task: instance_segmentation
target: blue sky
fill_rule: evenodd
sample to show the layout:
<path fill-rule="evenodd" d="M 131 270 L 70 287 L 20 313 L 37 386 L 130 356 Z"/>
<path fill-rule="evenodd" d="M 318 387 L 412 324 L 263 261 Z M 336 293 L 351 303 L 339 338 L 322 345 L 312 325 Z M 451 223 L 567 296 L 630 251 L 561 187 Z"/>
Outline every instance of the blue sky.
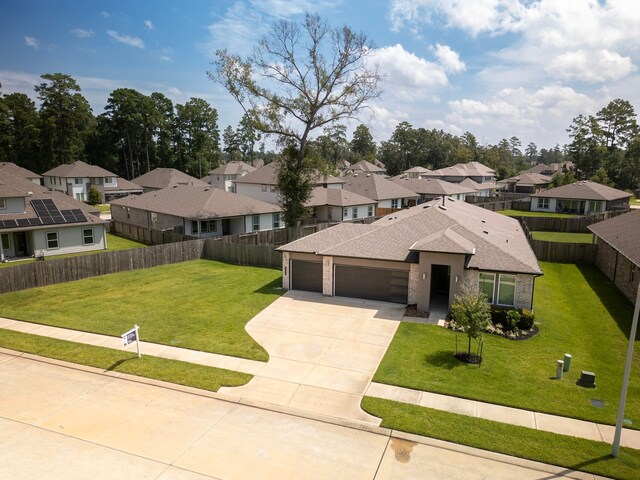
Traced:
<path fill-rule="evenodd" d="M 215 48 L 225 48 L 244 55 L 277 18 L 299 20 L 306 10 L 318 13 L 336 25 L 346 24 L 367 34 L 376 47 L 372 55 L 385 75 L 384 92 L 358 120 L 368 125 L 378 142 L 388 139 L 399 121 L 409 121 L 414 127 L 439 128 L 456 135 L 471 131 L 482 144 L 494 144 L 515 134 L 525 146 L 532 141 L 544 149 L 569 142 L 565 130 L 577 114 L 593 114 L 614 98 L 624 98 L 640 109 L 640 4 L 635 0 L 389 0 L 243 0 L 239 1 L 93 0 L 0 0 L 0 78 L 2 93 L 23 92 L 35 98 L 33 87 L 41 74 L 59 72 L 75 77 L 96 114 L 102 113 L 108 94 L 116 88 L 129 87 L 147 94 L 159 91 L 181 104 L 193 96 L 205 99 L 218 110 L 220 129 L 237 125 L 242 112 L 224 89 L 206 78 Z"/>

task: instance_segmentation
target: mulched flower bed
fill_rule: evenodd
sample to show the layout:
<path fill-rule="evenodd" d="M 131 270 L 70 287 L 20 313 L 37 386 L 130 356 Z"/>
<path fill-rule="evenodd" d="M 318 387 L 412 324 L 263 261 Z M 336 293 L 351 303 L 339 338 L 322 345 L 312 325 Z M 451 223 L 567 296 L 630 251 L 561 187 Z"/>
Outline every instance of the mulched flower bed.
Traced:
<path fill-rule="evenodd" d="M 454 354 L 455 358 L 465 363 L 479 365 L 482 361 L 482 357 L 479 355 L 471 353 L 472 354 L 466 353 L 457 353 L 459 354 Z"/>
<path fill-rule="evenodd" d="M 411 317 L 424 318 L 429 318 L 429 312 L 419 311 L 416 304 L 412 304 L 407 306 L 405 312 L 405 316 Z"/>
<path fill-rule="evenodd" d="M 494 326 L 490 326 L 489 329 L 485 329 L 483 333 L 499 336 L 511 340 L 527 340 L 531 338 L 537 334 L 539 330 L 535 323 L 532 328 L 528 330 L 521 330 L 505 332 L 499 329 Z M 460 331 L 455 328 L 455 323 L 451 324 L 449 317 L 445 323 L 444 327 L 451 329 L 455 331 Z"/>

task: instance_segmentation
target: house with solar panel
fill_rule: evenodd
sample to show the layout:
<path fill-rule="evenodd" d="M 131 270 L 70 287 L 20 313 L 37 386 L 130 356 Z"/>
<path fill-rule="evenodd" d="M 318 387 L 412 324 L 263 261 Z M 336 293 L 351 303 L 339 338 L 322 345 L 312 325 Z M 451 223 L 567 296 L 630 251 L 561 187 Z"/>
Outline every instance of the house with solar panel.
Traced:
<path fill-rule="evenodd" d="M 60 192 L 52 191 L 20 176 L 4 171 L 0 176 L 0 261 L 4 262 L 21 258 L 42 257 L 96 250 L 103 250 L 107 248 L 106 231 L 106 221 L 100 219 L 97 210 Z"/>

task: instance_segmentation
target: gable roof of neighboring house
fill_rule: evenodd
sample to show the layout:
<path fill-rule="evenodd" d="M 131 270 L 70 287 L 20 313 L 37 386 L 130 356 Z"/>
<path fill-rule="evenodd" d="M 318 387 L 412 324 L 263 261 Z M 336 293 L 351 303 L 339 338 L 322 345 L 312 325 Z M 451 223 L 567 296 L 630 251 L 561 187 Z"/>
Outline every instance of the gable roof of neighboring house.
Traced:
<path fill-rule="evenodd" d="M 279 206 L 212 187 L 208 185 L 204 187 L 198 186 L 179 185 L 174 187 L 145 193 L 141 195 L 131 196 L 110 202 L 114 205 L 133 208 L 190 219 L 222 218 L 265 213 L 274 213 L 282 211 Z"/>
<path fill-rule="evenodd" d="M 384 168 L 383 168 L 365 160 L 363 160 L 351 165 L 349 169 L 352 171 L 358 170 L 369 173 L 383 173 L 385 172 Z"/>
<path fill-rule="evenodd" d="M 409 198 L 417 198 L 418 196 L 415 192 L 404 187 L 379 175 L 371 174 L 360 174 L 344 178 L 346 182 L 342 188 L 368 198 L 378 201 L 390 199 Z"/>
<path fill-rule="evenodd" d="M 327 205 L 332 206 L 346 207 L 355 206 L 375 204 L 378 203 L 376 201 L 345 189 L 315 187 L 312 191 L 309 199 L 305 205 L 310 207 Z"/>
<path fill-rule="evenodd" d="M 58 177 L 70 178 L 71 177 L 87 177 L 91 178 L 104 177 L 116 177 L 117 175 L 104 169 L 104 168 L 97 166 L 88 164 L 82 161 L 77 161 L 70 164 L 62 164 L 44 173 L 43 176 Z"/>
<path fill-rule="evenodd" d="M 475 177 L 494 176 L 496 171 L 478 162 L 469 162 L 467 163 L 459 163 L 452 166 L 446 167 L 430 172 L 429 176 L 444 176 L 467 177 L 473 176 Z"/>
<path fill-rule="evenodd" d="M 554 198 L 584 200 L 600 200 L 609 201 L 626 198 L 630 198 L 632 194 L 588 180 L 584 180 L 554 188 L 541 192 L 530 195 L 533 197 Z"/>
<path fill-rule="evenodd" d="M 417 262 L 419 251 L 465 254 L 469 255 L 467 268 L 541 275 L 542 271 L 518 221 L 496 213 L 461 201 L 447 200 L 445 206 L 440 205 L 439 199 L 412 208 L 396 212 L 368 225 L 338 225 L 297 240 L 277 249 L 283 251 L 312 253 L 320 255 L 399 261 Z"/>
<path fill-rule="evenodd" d="M 405 174 L 412 173 L 416 173 L 420 174 L 425 173 L 429 173 L 432 171 L 422 166 L 416 166 L 404 171 Z"/>
<path fill-rule="evenodd" d="M 98 224 L 103 224 L 108 222 L 100 219 L 98 210 L 61 192 L 51 191 L 44 187 L 37 185 L 30 180 L 8 172 L 4 172 L 0 180 L 0 197 L 4 197 L 6 192 L 12 197 L 23 197 L 25 201 L 25 211 L 18 213 L 8 213 L 0 214 L 0 231 L 4 232 L 59 228 L 70 226 Z M 42 217 L 37 213 L 32 201 L 44 200 L 52 202 L 56 209 L 66 216 L 55 215 L 49 220 L 42 221 Z M 81 214 L 77 215 L 75 213 L 67 214 L 72 210 Z M 26 219 L 32 220 L 25 224 Z"/>
<path fill-rule="evenodd" d="M 393 182 L 421 195 L 436 195 L 440 196 L 445 195 L 451 195 L 471 193 L 475 193 L 476 190 L 463 186 L 438 179 L 397 178 L 393 178 Z"/>
<path fill-rule="evenodd" d="M 491 184 L 481 184 L 476 182 L 470 178 L 465 178 L 464 180 L 457 184 L 468 188 L 475 190 L 473 191 L 488 190 L 492 190 L 495 186 Z"/>
<path fill-rule="evenodd" d="M 518 175 L 511 177 L 501 181 L 500 183 L 516 183 L 520 185 L 542 185 L 549 184 L 553 179 L 549 176 L 544 175 L 537 173 L 523 172 Z"/>
<path fill-rule="evenodd" d="M 249 173 L 255 171 L 256 168 L 244 162 L 240 161 L 231 161 L 214 169 L 209 172 L 210 175 L 239 175 L 245 172 Z"/>
<path fill-rule="evenodd" d="M 236 184 L 254 184 L 277 185 L 277 162 L 272 162 L 264 166 L 235 180 Z M 342 184 L 346 182 L 343 179 L 330 175 L 325 176 L 318 174 L 312 178 L 312 183 L 316 185 L 325 184 Z"/>
<path fill-rule="evenodd" d="M 103 186 L 105 192 L 120 191 L 137 191 L 142 192 L 143 188 L 139 185 L 133 182 L 120 177 L 117 177 L 117 186 L 111 186 L 107 184 Z"/>
<path fill-rule="evenodd" d="M 633 210 L 626 213 L 591 225 L 586 227 L 597 236 L 610 245 L 616 250 L 635 264 L 640 266 L 640 210 Z"/>
<path fill-rule="evenodd" d="M 521 172 L 522 173 L 533 173 L 544 174 L 553 176 L 554 174 L 562 171 L 564 166 L 568 169 L 574 168 L 573 162 L 568 161 L 566 162 L 558 162 L 547 165 L 543 163 L 538 164 L 528 169 Z"/>
<path fill-rule="evenodd" d="M 132 181 L 136 184 L 144 188 L 151 189 L 161 189 L 173 187 L 179 185 L 186 185 L 203 187 L 208 186 L 208 184 L 179 170 L 172 168 L 157 168 L 135 178 Z"/>
<path fill-rule="evenodd" d="M 23 167 L 17 165 L 11 162 L 0 162 L 0 171 L 5 171 L 19 176 L 30 180 L 33 179 L 41 179 L 42 176 L 31 171 Z"/>

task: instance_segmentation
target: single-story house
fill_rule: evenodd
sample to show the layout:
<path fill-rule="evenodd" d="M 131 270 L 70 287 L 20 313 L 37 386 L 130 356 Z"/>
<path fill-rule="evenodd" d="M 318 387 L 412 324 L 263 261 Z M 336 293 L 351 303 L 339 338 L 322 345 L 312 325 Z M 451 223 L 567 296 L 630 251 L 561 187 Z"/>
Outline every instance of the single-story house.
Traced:
<path fill-rule="evenodd" d="M 343 223 L 300 239 L 278 248 L 283 254 L 283 285 L 285 289 L 314 291 L 329 296 L 342 296 L 417 305 L 418 310 L 426 311 L 438 307 L 450 307 L 461 292 L 484 292 L 492 304 L 531 309 L 533 304 L 534 278 L 543 274 L 518 220 L 463 202 L 444 198 L 390 214 L 371 224 L 355 224 Z"/>
<path fill-rule="evenodd" d="M 48 171 L 43 174 L 44 186 L 52 190 L 62 192 L 79 201 L 89 201 L 89 189 L 94 188 L 100 193 L 100 204 L 132 194 L 141 194 L 144 190 L 137 184 L 121 178 L 115 174 L 95 165 L 90 165 L 81 161 L 77 161 L 71 164 L 62 164 Z"/>
<path fill-rule="evenodd" d="M 495 183 L 478 183 L 470 178 L 466 178 L 458 184 L 461 186 L 475 190 L 475 196 L 480 197 L 488 197 L 493 195 L 495 190 Z"/>
<path fill-rule="evenodd" d="M 161 168 L 159 167 L 135 178 L 131 181 L 143 188 L 144 193 L 157 190 L 174 187 L 180 185 L 204 187 L 210 185 L 206 182 L 191 176 L 175 168 Z"/>
<path fill-rule="evenodd" d="M 417 193 L 379 175 L 357 173 L 352 176 L 343 178 L 347 181 L 342 188 L 362 196 L 376 201 L 379 209 L 388 208 L 399 209 L 415 203 L 419 196 Z"/>
<path fill-rule="evenodd" d="M 149 228 L 173 231 L 199 237 L 211 237 L 234 234 L 241 234 L 285 227 L 279 206 L 222 190 L 208 185 L 204 187 L 181 185 L 113 201 L 111 205 L 111 214 L 113 220 Z"/>
<path fill-rule="evenodd" d="M 552 176 L 547 176 L 536 173 L 527 173 L 523 172 L 518 175 L 499 181 L 497 185 L 508 192 L 529 194 L 538 192 L 547 189 L 552 180 Z"/>
<path fill-rule="evenodd" d="M 105 221 L 99 219 L 99 211 L 58 191 L 50 191 L 26 178 L 4 171 L 0 177 L 0 261 L 37 256 L 48 256 L 107 249 Z"/>
<path fill-rule="evenodd" d="M 531 211 L 583 214 L 617 210 L 628 210 L 632 194 L 591 181 L 586 180 L 576 182 L 536 193 L 531 195 Z"/>
<path fill-rule="evenodd" d="M 637 293 L 640 282 L 640 210 L 632 210 L 624 214 L 593 224 L 586 227 L 596 235 L 596 264 L 599 268 L 631 302 L 635 303 Z"/>
<path fill-rule="evenodd" d="M 213 186 L 229 192 L 235 193 L 235 186 L 234 181 L 238 178 L 243 176 L 256 170 L 253 166 L 241 161 L 231 161 L 214 169 L 209 172 L 208 183 Z"/>
<path fill-rule="evenodd" d="M 385 169 L 378 165 L 372 163 L 365 160 L 360 161 L 351 165 L 348 170 L 350 174 L 367 174 L 367 173 L 375 175 L 384 176 L 385 174 Z"/>
<path fill-rule="evenodd" d="M 475 195 L 476 191 L 473 189 L 465 187 L 460 184 L 456 184 L 437 179 L 417 178 L 401 178 L 403 179 L 394 178 L 392 181 L 420 195 L 417 203 L 421 203 L 445 196 L 464 201 L 467 195 Z"/>
<path fill-rule="evenodd" d="M 313 209 L 312 217 L 319 221 L 325 221 L 330 222 L 361 219 L 374 216 L 377 202 L 369 198 L 364 197 L 353 192 L 343 189 L 315 187 L 312 191 L 309 199 L 305 205 Z"/>
<path fill-rule="evenodd" d="M 19 176 L 27 179 L 31 181 L 37 185 L 42 185 L 42 176 L 27 169 L 23 167 L 17 165 L 11 162 L 0 162 L 0 172 L 8 172 Z"/>
<path fill-rule="evenodd" d="M 234 181 L 236 193 L 262 201 L 275 204 L 279 204 L 279 195 L 277 187 L 277 162 L 272 162 L 252 172 L 238 178 Z M 345 180 L 331 175 L 324 175 L 318 174 L 311 180 L 314 187 L 332 188 L 339 189 L 343 187 Z"/>

